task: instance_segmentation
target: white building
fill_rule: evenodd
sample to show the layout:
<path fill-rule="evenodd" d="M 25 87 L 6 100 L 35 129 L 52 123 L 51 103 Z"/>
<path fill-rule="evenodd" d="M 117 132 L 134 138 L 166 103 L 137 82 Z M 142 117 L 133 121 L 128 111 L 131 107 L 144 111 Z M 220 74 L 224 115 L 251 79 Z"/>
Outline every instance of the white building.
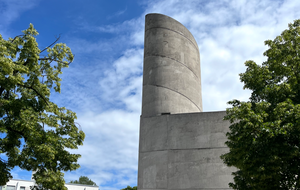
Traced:
<path fill-rule="evenodd" d="M 0 186 L 0 190 L 30 190 L 30 186 L 33 186 L 35 182 L 32 180 L 26 180 L 10 179 L 8 183 L 4 186 Z M 65 185 L 68 189 L 69 190 L 98 190 L 99 188 L 98 186 L 84 185 L 80 184 L 66 183 Z"/>

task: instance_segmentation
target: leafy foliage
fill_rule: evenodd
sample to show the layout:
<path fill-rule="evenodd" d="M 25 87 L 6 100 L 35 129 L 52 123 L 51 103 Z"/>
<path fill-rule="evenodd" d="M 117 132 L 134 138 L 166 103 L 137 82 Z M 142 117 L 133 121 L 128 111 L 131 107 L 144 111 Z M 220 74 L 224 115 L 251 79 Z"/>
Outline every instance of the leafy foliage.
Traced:
<path fill-rule="evenodd" d="M 96 186 L 96 183 L 94 182 L 86 176 L 82 176 L 78 178 L 80 179 L 78 180 L 70 181 L 70 183 L 79 184 L 83 184 Z"/>
<path fill-rule="evenodd" d="M 283 31 L 281 35 L 272 40 L 264 41 L 270 48 L 263 54 L 267 57 L 267 61 L 263 62 L 261 66 L 252 61 L 245 61 L 247 68 L 245 73 L 240 74 L 241 81 L 244 82 L 244 89 L 248 89 L 253 90 L 249 102 L 243 102 L 235 100 L 229 102 L 233 107 L 226 110 L 227 114 L 224 119 L 231 121 L 230 132 L 226 134 L 229 140 L 226 143 L 230 150 L 230 152 L 221 156 L 224 162 L 229 166 L 235 166 L 238 170 L 233 173 L 234 177 L 234 183 L 230 183 L 230 188 L 248 190 L 300 189 L 300 114 L 300 20 L 295 20 L 293 24 L 289 24 L 289 29 Z"/>
<path fill-rule="evenodd" d="M 132 186 L 128 186 L 125 188 L 120 190 L 137 190 L 137 186 L 131 187 Z"/>
<path fill-rule="evenodd" d="M 76 149 L 78 145 L 82 145 L 85 136 L 83 132 L 78 130 L 75 124 L 76 114 L 73 112 L 63 107 L 59 107 L 54 103 L 49 100 L 51 88 L 56 92 L 60 92 L 60 81 L 59 74 L 62 74 L 62 68 L 66 68 L 73 59 L 73 55 L 69 47 L 64 44 L 60 43 L 55 44 L 57 40 L 50 46 L 42 50 L 39 49 L 35 36 L 38 34 L 31 23 L 29 28 L 23 31 L 23 35 L 18 36 L 13 39 L 4 40 L 0 34 L 0 143 L 0 153 L 6 154 L 7 160 L 0 158 L 0 185 L 5 185 L 11 177 L 10 170 L 17 166 L 23 169 L 36 171 L 34 178 L 37 184 L 40 184 L 43 188 L 53 190 L 60 189 L 66 189 L 62 171 L 74 170 L 80 167 L 77 161 L 80 155 L 69 153 L 65 148 Z M 41 56 L 43 52 L 48 54 Z"/>

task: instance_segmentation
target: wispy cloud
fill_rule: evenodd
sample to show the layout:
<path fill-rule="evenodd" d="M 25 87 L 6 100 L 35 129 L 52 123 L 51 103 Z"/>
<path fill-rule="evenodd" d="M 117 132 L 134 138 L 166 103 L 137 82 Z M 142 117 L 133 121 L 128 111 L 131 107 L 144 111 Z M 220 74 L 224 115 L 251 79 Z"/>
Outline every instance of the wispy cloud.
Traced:
<path fill-rule="evenodd" d="M 106 102 L 116 102 L 121 101 L 125 103 L 127 110 L 132 110 L 127 108 L 137 107 L 131 104 L 126 104 L 126 102 L 130 102 L 135 103 L 127 100 L 137 96 L 138 98 L 136 103 L 140 104 L 140 99 L 142 80 L 141 80 L 143 57 L 143 49 L 127 49 L 124 55 L 115 61 L 112 69 L 108 69 L 105 73 L 105 77 L 101 80 L 99 82 L 101 89 L 105 92 L 104 97 Z M 140 111 L 135 109 L 132 109 L 136 111 Z"/>
<path fill-rule="evenodd" d="M 108 16 L 107 19 L 110 19 L 121 16 L 122 15 L 127 11 L 127 7 L 125 7 L 125 9 L 119 11 L 113 14 Z"/>
<path fill-rule="evenodd" d="M 124 50 L 121 56 L 112 62 L 112 64 L 103 70 L 103 66 L 97 66 L 94 61 L 102 62 L 99 60 L 94 60 L 89 67 L 89 63 L 85 63 L 86 67 L 77 65 L 80 69 L 74 67 L 64 73 L 66 74 L 64 81 L 73 81 L 73 83 L 63 84 L 62 88 L 69 101 L 61 100 L 60 103 L 67 104 L 66 107 L 73 107 L 78 115 L 78 121 L 86 135 L 84 145 L 74 152 L 80 153 L 82 157 L 79 161 L 82 168 L 75 172 L 67 173 L 65 177 L 66 181 L 74 180 L 84 173 L 103 187 L 107 187 L 113 182 L 117 188 L 125 187 L 136 183 L 138 147 L 139 119 L 141 104 L 142 70 L 143 50 L 139 48 L 133 48 Z M 94 50 L 87 50 L 97 54 L 100 51 Z M 54 96 L 56 102 L 60 99 L 59 96 Z M 77 104 L 72 106 L 71 102 Z M 98 74 L 100 70 L 102 74 Z"/>
<path fill-rule="evenodd" d="M 292 21 L 300 17 L 299 12 L 295 9 L 299 8 L 300 4 L 293 1 L 255 1 L 241 1 L 237 0 L 227 1 L 210 1 L 206 2 L 192 1 L 185 3 L 176 0 L 170 1 L 152 1 L 148 10 L 149 13 L 154 12 L 165 14 L 174 18 L 181 22 L 191 31 L 199 45 L 201 59 L 202 79 L 202 87 L 204 110 L 223 110 L 227 107 L 226 102 L 232 99 L 237 98 L 247 100 L 249 92 L 242 90 L 242 85 L 239 81 L 238 73 L 245 72 L 244 62 L 250 59 L 262 63 L 265 59 L 262 54 L 268 48 L 263 44 L 266 39 L 272 39 L 287 27 L 287 23 Z M 165 7 L 173 7 L 168 9 Z"/>
<path fill-rule="evenodd" d="M 19 17 L 23 12 L 33 8 L 38 2 L 38 0 L 25 0 L 21 1 L 17 0 L 1 0 L 0 3 L 0 33 L 3 35 L 4 32 L 10 23 Z"/>
<path fill-rule="evenodd" d="M 76 174 L 84 173 L 88 174 L 95 181 L 100 185 L 104 186 L 112 182 L 114 182 L 117 187 L 126 186 L 132 183 L 135 178 L 135 174 L 137 170 L 137 160 L 138 138 L 139 117 L 136 117 L 136 113 L 132 113 L 121 110 L 112 110 L 97 114 L 90 112 L 80 116 L 79 123 L 81 123 L 83 130 L 86 134 L 87 138 L 85 139 L 84 146 L 79 148 L 78 152 L 83 156 L 79 161 L 83 168 L 75 172 Z M 72 174 L 71 176 L 66 175 L 66 179 L 74 179 Z M 122 181 L 126 179 L 127 185 L 122 183 Z"/>

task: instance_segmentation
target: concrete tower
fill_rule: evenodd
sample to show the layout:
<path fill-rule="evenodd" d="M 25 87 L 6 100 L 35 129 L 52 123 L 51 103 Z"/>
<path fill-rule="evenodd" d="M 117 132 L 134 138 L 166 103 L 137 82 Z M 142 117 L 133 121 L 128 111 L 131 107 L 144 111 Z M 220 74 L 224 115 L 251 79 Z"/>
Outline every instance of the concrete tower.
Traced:
<path fill-rule="evenodd" d="M 226 111 L 214 112 L 202 112 L 201 82 L 200 71 L 200 57 L 197 44 L 191 33 L 179 22 L 167 16 L 159 14 L 146 14 L 145 35 L 142 112 L 140 126 L 139 158 L 138 173 L 138 190 L 161 190 L 165 189 L 172 190 L 222 190 L 229 189 L 228 183 L 232 181 L 231 172 L 236 169 L 226 167 L 219 156 L 229 151 L 224 143 L 226 140 L 226 133 L 229 129 L 229 122 L 223 120 Z"/>
<path fill-rule="evenodd" d="M 144 64 L 143 87 L 142 115 L 146 117 L 159 115 L 168 113 L 173 114 L 177 113 L 202 112 L 201 82 L 200 69 L 200 58 L 198 46 L 192 34 L 181 24 L 177 21 L 169 17 L 158 14 L 146 14 L 144 53 Z"/>

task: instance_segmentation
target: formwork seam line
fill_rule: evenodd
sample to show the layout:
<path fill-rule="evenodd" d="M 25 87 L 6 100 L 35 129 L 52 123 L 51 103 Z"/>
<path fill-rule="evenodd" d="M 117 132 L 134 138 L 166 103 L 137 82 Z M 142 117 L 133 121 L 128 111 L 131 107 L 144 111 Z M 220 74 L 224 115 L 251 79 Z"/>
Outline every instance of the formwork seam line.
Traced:
<path fill-rule="evenodd" d="M 181 64 L 184 66 L 193 73 L 196 77 L 196 78 L 200 79 L 199 78 L 193 70 L 183 63 L 173 58 L 167 56 L 156 54 L 150 54 L 152 55 L 145 56 L 145 58 L 150 57 L 154 57 L 158 56 L 161 57 L 168 58 Z"/>
<path fill-rule="evenodd" d="M 184 35 L 179 32 L 176 31 L 169 28 L 163 27 L 153 27 L 151 28 L 147 28 L 149 29 L 145 30 L 145 33 L 149 30 L 157 28 L 160 28 L 172 31 L 184 37 L 190 41 L 196 48 L 199 52 L 199 49 L 197 45 L 195 45 L 193 41 L 188 38 L 188 37 Z M 192 33 L 191 36 L 193 37 Z"/>
<path fill-rule="evenodd" d="M 170 88 L 164 86 L 151 84 L 147 84 L 147 85 L 152 86 L 154 86 L 164 88 L 177 93 L 181 95 L 187 99 L 191 102 L 198 108 L 199 112 L 203 112 L 202 111 L 197 105 L 197 104 L 188 97 L 181 93 Z M 142 85 L 145 86 L 146 86 L 146 85 Z M 143 105 L 142 107 L 144 107 Z"/>
<path fill-rule="evenodd" d="M 195 148 L 181 149 L 168 149 L 158 150 L 146 151 L 142 151 L 139 153 L 145 153 L 150 152 L 161 151 L 176 150 L 200 150 L 215 149 L 228 149 L 228 147 L 212 147 L 208 148 Z"/>

